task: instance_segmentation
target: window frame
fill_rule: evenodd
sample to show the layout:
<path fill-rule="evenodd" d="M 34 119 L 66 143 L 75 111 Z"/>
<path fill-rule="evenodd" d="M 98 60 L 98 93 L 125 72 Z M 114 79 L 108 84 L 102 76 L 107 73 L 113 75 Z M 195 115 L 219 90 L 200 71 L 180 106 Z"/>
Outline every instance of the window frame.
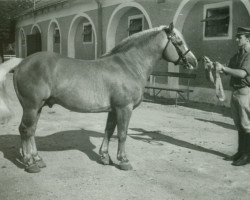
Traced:
<path fill-rule="evenodd" d="M 21 32 L 21 46 L 26 46 L 26 36 L 24 32 L 22 30 Z"/>
<path fill-rule="evenodd" d="M 55 27 L 54 30 L 53 36 L 53 40 L 54 44 L 60 44 L 61 42 L 61 37 L 59 27 Z M 56 42 L 56 36 L 55 38 L 56 34 L 56 30 L 57 32 L 58 30 L 59 42 Z"/>
<path fill-rule="evenodd" d="M 83 23 L 83 28 L 82 39 L 82 43 L 85 44 L 93 44 L 93 28 L 91 23 L 87 22 L 88 23 Z M 84 28 L 85 26 L 89 26 L 90 25 L 92 30 L 91 33 L 92 31 L 91 36 L 91 41 L 85 42 L 84 39 Z"/>
<path fill-rule="evenodd" d="M 143 14 L 139 14 L 137 15 L 133 15 L 128 17 L 128 28 L 129 30 L 130 25 L 130 21 L 136 19 L 142 19 L 142 30 L 141 31 L 145 30 L 144 29 L 144 15 Z M 129 36 L 134 35 L 132 34 L 130 35 L 130 31 L 128 30 L 128 36 Z"/>
<path fill-rule="evenodd" d="M 229 7 L 229 20 L 228 35 L 226 36 L 216 36 L 206 37 L 205 34 L 206 26 L 206 22 L 203 22 L 203 40 L 228 40 L 232 39 L 232 20 L 233 16 L 232 7 L 232 1 L 224 1 L 226 2 L 222 2 L 209 4 L 204 5 L 203 14 L 203 19 L 206 19 L 206 15 L 208 10 L 211 9 L 217 9 L 225 7 Z"/>

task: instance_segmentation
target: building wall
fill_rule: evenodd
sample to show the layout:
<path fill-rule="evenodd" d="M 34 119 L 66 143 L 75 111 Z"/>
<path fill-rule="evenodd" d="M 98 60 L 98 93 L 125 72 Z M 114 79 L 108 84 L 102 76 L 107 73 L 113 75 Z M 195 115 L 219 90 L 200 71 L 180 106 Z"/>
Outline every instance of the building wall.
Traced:
<path fill-rule="evenodd" d="M 61 40 L 62 50 L 61 54 L 66 56 L 68 51 L 67 41 L 68 39 L 68 30 L 73 18 L 75 15 L 66 16 L 67 9 L 71 9 L 69 13 L 75 12 L 71 10 L 74 9 L 76 14 L 82 11 L 79 8 L 85 5 L 80 1 L 75 1 L 75 3 L 71 3 L 64 8 L 48 9 L 44 13 L 40 11 L 38 13 L 35 17 L 31 15 L 26 18 L 34 19 L 30 21 L 36 22 L 40 20 L 39 18 L 43 19 L 46 18 L 46 15 L 55 17 L 57 12 L 59 17 L 56 17 L 60 27 L 61 33 Z M 134 1 L 139 3 L 146 11 L 149 14 L 154 26 L 158 26 L 164 24 L 169 24 L 172 20 L 174 12 L 178 5 L 179 0 L 175 1 L 169 0 L 164 3 L 157 4 L 154 0 L 150 1 L 140 0 L 138 1 Z M 98 56 L 106 52 L 106 45 L 105 41 L 108 22 L 109 24 L 110 17 L 115 8 L 120 5 L 117 0 L 118 4 L 106 6 L 102 8 L 103 17 L 102 21 L 103 25 L 102 28 L 103 32 L 102 34 L 102 38 L 95 38 L 98 44 L 103 44 L 98 46 Z M 48 26 L 51 19 L 47 19 L 37 23 L 40 27 L 42 32 L 42 50 L 47 50 L 47 36 Z M 97 33 L 100 29 L 98 25 L 97 6 L 96 8 L 92 6 L 90 10 L 84 12 L 92 18 L 90 19 L 94 22 Z M 94 56 L 89 53 L 86 57 L 82 57 L 78 51 L 82 51 L 85 49 L 80 47 L 79 43 L 79 38 L 77 38 L 76 47 L 76 53 L 77 57 L 84 59 L 94 58 Z M 121 30 L 117 29 L 118 34 L 116 39 L 116 43 L 122 40 L 127 34 L 121 35 L 123 34 Z M 138 9 L 131 7 L 132 12 L 136 12 L 141 13 Z M 93 47 L 90 45 L 90 52 L 92 52 Z M 124 17 L 125 22 L 127 27 L 127 21 Z M 102 46 L 102 49 L 99 49 L 99 46 Z M 126 3 L 131 1 L 123 1 Z M 31 25 L 21 26 L 26 27 Z"/>
<path fill-rule="evenodd" d="M 61 50 L 62 48 L 61 54 L 65 56 L 69 55 L 68 54 L 68 42 L 67 44 L 68 38 L 68 34 L 70 25 L 72 21 L 75 16 L 76 15 L 71 15 L 64 17 L 60 17 L 56 18 L 59 24 L 61 32 L 61 41 L 62 39 L 61 46 L 62 44 Z"/>
<path fill-rule="evenodd" d="M 149 15 L 153 25 L 155 26 L 166 25 L 170 24 L 172 22 L 177 9 L 180 4 L 182 0 L 167 0 L 163 3 L 156 3 L 156 1 L 155 0 L 151 1 L 143 0 L 138 0 L 137 2 L 141 4 L 147 12 Z"/>
<path fill-rule="evenodd" d="M 203 18 L 203 8 L 205 4 L 214 3 L 214 1 L 206 1 L 198 1 L 192 9 L 186 19 L 184 25 L 183 30 L 183 34 L 187 42 L 189 47 L 194 53 L 198 58 L 205 55 L 212 59 L 213 61 L 217 61 L 224 64 L 228 63 L 230 58 L 237 50 L 237 48 L 234 37 L 236 33 L 237 26 L 250 26 L 249 14 L 247 10 L 243 4 L 239 1 L 233 1 L 233 38 L 228 40 L 203 40 L 203 24 L 201 21 Z M 193 86 L 197 86 L 202 87 L 209 88 L 213 87 L 209 82 L 205 81 L 205 75 L 203 67 L 200 62 L 200 68 L 196 72 L 198 75 L 196 79 L 192 83 Z M 225 89 L 229 89 L 228 82 L 229 77 L 223 75 L 223 81 Z"/>
<path fill-rule="evenodd" d="M 128 37 L 128 18 L 131 16 L 137 15 L 141 15 L 142 14 L 139 10 L 135 8 L 132 8 L 130 9 L 121 17 L 120 22 L 117 28 L 116 38 L 116 42 L 115 43 L 117 44 L 123 39 L 127 37 Z"/>
<path fill-rule="evenodd" d="M 49 22 L 51 20 L 45 20 L 47 21 L 39 22 L 38 24 L 41 30 L 41 34 L 42 46 L 42 51 L 46 51 L 47 49 L 47 40 L 48 36 L 47 38 Z"/>
<path fill-rule="evenodd" d="M 118 5 L 111 5 L 113 6 L 105 7 L 103 8 L 102 13 L 103 14 L 102 17 L 102 24 L 103 22 L 102 31 L 103 31 L 102 34 L 102 53 L 101 51 L 99 55 L 105 53 L 106 51 L 106 37 L 108 25 L 110 18 L 113 12 Z"/>
<path fill-rule="evenodd" d="M 79 59 L 92 60 L 95 58 L 95 50 L 94 52 L 95 45 L 95 41 L 94 34 L 92 34 L 92 42 L 90 43 L 83 43 L 83 36 L 82 38 L 83 30 L 83 23 L 89 23 L 89 21 L 85 18 L 79 22 L 76 33 L 75 38 L 75 58 Z"/>
<path fill-rule="evenodd" d="M 97 7 L 96 9 L 88 11 L 86 13 L 91 19 L 93 21 L 97 35 L 97 37 L 96 39 L 93 35 L 94 40 L 93 41 L 92 49 L 92 53 L 91 57 L 88 58 L 93 59 L 95 59 L 95 42 L 97 42 L 97 44 L 98 44 L 96 48 L 97 48 L 97 57 L 99 57 L 102 53 L 102 49 L 101 51 L 102 45 L 101 46 L 102 41 L 101 34 L 102 28 L 98 26 L 98 12 Z"/>

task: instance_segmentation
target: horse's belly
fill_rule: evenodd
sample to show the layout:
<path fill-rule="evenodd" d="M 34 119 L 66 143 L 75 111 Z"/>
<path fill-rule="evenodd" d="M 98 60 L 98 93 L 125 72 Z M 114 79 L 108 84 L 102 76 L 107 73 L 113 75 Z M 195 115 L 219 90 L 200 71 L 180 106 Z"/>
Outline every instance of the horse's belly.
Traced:
<path fill-rule="evenodd" d="M 70 110 L 77 112 L 109 112 L 111 109 L 110 102 L 108 98 L 103 95 L 97 94 L 90 94 L 74 92 L 73 93 L 60 95 L 55 98 L 54 99 L 54 103 L 58 104 Z"/>

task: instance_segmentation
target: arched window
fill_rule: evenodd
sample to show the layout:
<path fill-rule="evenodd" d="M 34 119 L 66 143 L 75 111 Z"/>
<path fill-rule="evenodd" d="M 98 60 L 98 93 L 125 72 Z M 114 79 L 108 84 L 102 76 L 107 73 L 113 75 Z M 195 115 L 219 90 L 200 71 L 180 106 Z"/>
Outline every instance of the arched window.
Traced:
<path fill-rule="evenodd" d="M 137 15 L 133 16 L 130 16 L 128 19 L 128 36 L 129 36 L 136 33 L 141 31 L 144 30 L 144 16 L 142 15 Z"/>
<path fill-rule="evenodd" d="M 60 44 L 60 35 L 59 28 L 57 27 L 55 27 L 53 36 L 54 40 L 55 45 L 56 44 Z"/>
<path fill-rule="evenodd" d="M 83 39 L 83 43 L 91 43 L 93 42 L 92 35 L 93 35 L 92 26 L 90 23 L 83 23 L 83 33 L 82 35 Z"/>

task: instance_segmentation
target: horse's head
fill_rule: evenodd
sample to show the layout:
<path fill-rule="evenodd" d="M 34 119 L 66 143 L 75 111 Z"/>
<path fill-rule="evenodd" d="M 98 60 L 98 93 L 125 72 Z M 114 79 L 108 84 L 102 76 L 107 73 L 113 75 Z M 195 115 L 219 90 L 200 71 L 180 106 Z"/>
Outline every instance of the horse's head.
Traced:
<path fill-rule="evenodd" d="M 168 39 L 165 47 L 163 51 L 163 58 L 170 62 L 174 63 L 176 65 L 181 65 L 188 69 L 192 69 L 197 68 L 198 64 L 196 57 L 194 55 L 188 48 L 181 33 L 178 30 L 174 28 L 173 23 L 172 23 L 168 26 L 170 27 L 165 27 L 164 30 Z"/>

